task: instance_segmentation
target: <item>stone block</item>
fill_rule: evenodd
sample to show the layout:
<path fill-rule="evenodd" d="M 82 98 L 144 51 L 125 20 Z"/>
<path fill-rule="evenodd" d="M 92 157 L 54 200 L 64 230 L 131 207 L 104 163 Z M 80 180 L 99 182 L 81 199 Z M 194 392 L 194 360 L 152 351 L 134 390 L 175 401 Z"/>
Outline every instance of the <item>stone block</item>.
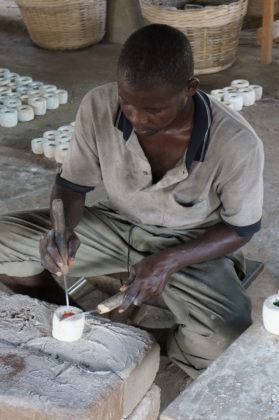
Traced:
<path fill-rule="evenodd" d="M 149 391 L 145 395 L 142 400 L 128 417 L 124 418 L 124 417 L 120 420 L 157 420 L 159 415 L 160 407 L 160 389 L 157 385 L 153 384 Z"/>
<path fill-rule="evenodd" d="M 248 329 L 214 362 L 172 402 L 160 416 L 160 420 L 233 420 L 245 419 L 262 420 L 275 420 L 279 418 L 279 385 L 277 377 L 279 349 L 279 336 L 268 333 L 260 323 L 256 323 Z"/>
<path fill-rule="evenodd" d="M 0 341 L 0 420 L 67 420 L 71 419 L 88 420 L 120 419 L 122 415 L 121 398 L 122 383 L 114 372 L 91 372 L 82 366 L 74 365 L 66 361 L 57 359 L 38 352 L 36 353 L 20 347 L 4 343 Z"/>
<path fill-rule="evenodd" d="M 82 418 L 92 411 L 94 420 L 119 419 L 130 414 L 142 399 L 152 384 L 159 366 L 159 346 L 148 333 L 130 326 L 113 323 L 109 320 L 98 317 L 87 316 L 86 325 L 82 338 L 78 341 L 69 343 L 56 340 L 51 335 L 51 321 L 56 305 L 52 305 L 21 295 L 14 295 L 0 294 L 0 344 L 10 345 L 15 355 L 19 350 L 31 356 L 37 360 L 33 367 L 31 362 L 26 364 L 27 368 L 18 373 L 16 380 L 12 378 L 11 389 L 8 400 L 13 401 L 13 411 L 22 405 L 33 411 L 34 401 L 39 404 L 38 413 L 49 413 L 48 406 L 59 408 L 62 413 L 50 419 L 63 419 L 62 415 L 68 406 L 72 407 L 72 418 Z M 0 359 L 0 395 L 1 407 L 7 403 L 7 395 L 2 385 L 2 374 L 3 364 Z M 30 390 L 31 371 L 36 372 L 38 376 L 35 398 Z M 40 368 L 48 365 L 50 360 L 56 364 L 50 369 L 51 377 Z M 64 387 L 63 401 L 58 396 Z M 36 414 L 36 419 L 44 419 L 43 415 Z M 72 404 L 76 397 L 81 402 Z M 48 387 L 53 389 L 52 394 L 48 393 Z M 67 392 L 68 386 L 72 389 L 71 393 Z M 20 378 L 27 374 L 27 380 Z M 80 379 L 84 375 L 84 382 Z M 75 398 L 71 397 L 76 392 Z M 87 377 L 91 379 L 86 382 Z M 20 383 L 22 388 L 18 389 Z M 19 401 L 17 395 L 21 396 Z"/>

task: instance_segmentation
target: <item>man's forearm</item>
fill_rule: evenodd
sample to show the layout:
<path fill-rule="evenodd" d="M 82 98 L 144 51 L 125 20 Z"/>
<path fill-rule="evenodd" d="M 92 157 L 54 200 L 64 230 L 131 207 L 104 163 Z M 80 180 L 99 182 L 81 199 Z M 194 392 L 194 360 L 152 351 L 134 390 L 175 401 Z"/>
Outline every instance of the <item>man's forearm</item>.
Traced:
<path fill-rule="evenodd" d="M 51 204 L 54 198 L 58 198 L 62 199 L 64 207 L 66 226 L 70 228 L 76 227 L 80 220 L 82 216 L 84 207 L 85 199 L 85 193 L 80 193 L 64 187 L 55 184 L 52 191 L 51 198 Z M 52 215 L 51 213 L 51 221 L 52 219 Z"/>
<path fill-rule="evenodd" d="M 246 244 L 251 239 L 252 235 L 244 237 L 240 237 L 236 232 L 222 223 L 220 223 L 209 229 L 204 235 L 199 238 L 178 246 L 163 251 L 157 254 L 159 256 L 165 260 L 169 274 L 172 274 L 179 271 L 184 267 L 216 258 L 220 257 L 237 249 Z"/>

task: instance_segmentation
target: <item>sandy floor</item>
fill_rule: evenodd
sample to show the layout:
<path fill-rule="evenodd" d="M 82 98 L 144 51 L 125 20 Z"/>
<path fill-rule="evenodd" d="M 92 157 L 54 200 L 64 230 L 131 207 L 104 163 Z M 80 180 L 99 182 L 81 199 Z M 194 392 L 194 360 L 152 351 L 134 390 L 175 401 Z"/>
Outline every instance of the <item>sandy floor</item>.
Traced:
<path fill-rule="evenodd" d="M 16 128 L 0 129 L 0 214 L 12 210 L 36 208 L 48 205 L 50 187 L 52 183 L 57 167 L 55 163 L 39 156 L 33 155 L 30 150 L 31 138 L 38 137 L 47 129 L 54 129 L 73 120 L 81 99 L 87 91 L 93 87 L 115 79 L 115 68 L 121 46 L 116 44 L 101 43 L 95 46 L 74 52 L 52 52 L 40 49 L 32 44 L 21 20 L 19 11 L 10 0 L 0 0 L 0 65 L 23 75 L 31 75 L 33 79 L 56 85 L 69 91 L 70 99 L 68 104 L 62 106 L 56 111 L 49 111 L 44 117 L 38 117 L 32 122 L 18 124 Z M 264 143 L 266 157 L 265 172 L 265 199 L 262 231 L 256 235 L 246 247 L 247 256 L 264 262 L 265 270 L 248 289 L 253 301 L 253 313 L 254 319 L 261 316 L 261 309 L 264 298 L 279 289 L 279 263 L 277 242 L 279 230 L 278 160 L 279 156 L 278 138 L 279 120 L 279 48 L 275 47 L 273 53 L 273 64 L 265 66 L 260 64 L 260 49 L 255 40 L 255 32 L 251 30 L 242 32 L 238 56 L 234 65 L 226 71 L 200 77 L 201 88 L 207 92 L 214 88 L 221 88 L 230 84 L 233 79 L 244 78 L 255 84 L 262 84 L 264 91 L 263 100 L 252 106 L 243 110 L 242 114 L 252 125 Z M 166 406 L 183 388 L 187 383 L 187 376 L 181 371 L 169 362 L 167 358 L 162 358 L 160 371 L 156 380 L 162 388 L 162 407 Z"/>

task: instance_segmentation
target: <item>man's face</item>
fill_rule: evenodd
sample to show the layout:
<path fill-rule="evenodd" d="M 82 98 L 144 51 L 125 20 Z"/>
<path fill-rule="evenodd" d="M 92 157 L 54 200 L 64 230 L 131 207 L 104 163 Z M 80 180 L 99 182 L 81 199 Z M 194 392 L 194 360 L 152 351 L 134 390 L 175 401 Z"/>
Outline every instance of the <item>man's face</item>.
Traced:
<path fill-rule="evenodd" d="M 128 120 L 130 121 L 134 128 L 135 132 L 141 136 L 150 136 L 168 128 L 180 114 L 184 108 L 188 98 L 186 89 L 178 93 L 170 86 L 165 84 L 163 86 L 162 84 L 147 90 L 139 90 L 134 88 L 120 77 L 118 80 L 118 95 L 120 107 Z"/>

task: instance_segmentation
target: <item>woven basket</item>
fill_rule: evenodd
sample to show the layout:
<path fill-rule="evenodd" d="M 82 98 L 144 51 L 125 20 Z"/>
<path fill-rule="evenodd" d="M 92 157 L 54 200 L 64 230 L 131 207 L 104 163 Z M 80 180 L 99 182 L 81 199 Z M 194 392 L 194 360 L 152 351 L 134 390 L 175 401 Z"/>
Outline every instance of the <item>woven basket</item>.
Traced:
<path fill-rule="evenodd" d="M 239 35 L 242 25 L 243 19 L 246 13 L 248 0 L 240 0 L 227 5 L 215 6 L 207 6 L 200 9 L 178 10 L 174 10 L 159 6 L 160 0 L 140 0 L 140 4 L 143 16 L 150 23 L 158 23 L 170 25 L 182 31 L 188 38 L 192 47 L 194 59 L 195 74 L 207 74 L 217 72 L 225 69 L 231 66 L 235 60 L 239 39 Z"/>
<path fill-rule="evenodd" d="M 106 11 L 106 0 L 16 0 L 21 12 L 31 38 L 35 44 L 43 48 L 57 50 L 72 49 L 76 49 L 88 46 L 98 42 L 102 39 L 105 33 Z"/>

